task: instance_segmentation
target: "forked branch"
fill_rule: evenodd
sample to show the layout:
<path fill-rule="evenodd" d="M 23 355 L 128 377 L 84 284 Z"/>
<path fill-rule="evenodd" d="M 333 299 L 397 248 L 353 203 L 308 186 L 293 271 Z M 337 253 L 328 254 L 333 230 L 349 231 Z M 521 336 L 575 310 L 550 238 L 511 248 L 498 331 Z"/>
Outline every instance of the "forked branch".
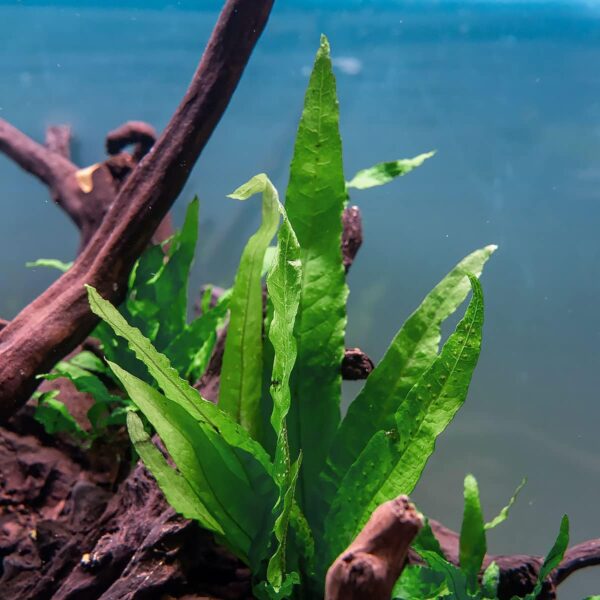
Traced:
<path fill-rule="evenodd" d="M 0 415 L 9 416 L 25 403 L 37 385 L 36 375 L 52 368 L 55 362 L 77 346 L 90 332 L 98 320 L 90 313 L 84 284 L 94 285 L 104 297 L 118 304 L 126 291 L 129 272 L 185 184 L 190 172 L 227 106 L 271 11 L 274 0 L 227 0 L 190 86 L 179 106 L 154 148 L 135 168 L 122 187 L 99 227 L 70 270 L 21 312 L 0 334 Z M 32 167 L 44 173 L 42 159 Z"/>

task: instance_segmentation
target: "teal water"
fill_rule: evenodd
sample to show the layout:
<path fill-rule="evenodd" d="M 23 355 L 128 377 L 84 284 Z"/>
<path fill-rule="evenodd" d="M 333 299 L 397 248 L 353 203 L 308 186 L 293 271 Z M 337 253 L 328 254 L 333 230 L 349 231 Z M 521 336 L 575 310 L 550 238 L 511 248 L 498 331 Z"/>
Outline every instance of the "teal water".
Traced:
<path fill-rule="evenodd" d="M 565 512 L 571 516 L 573 542 L 600 535 L 597 500 L 600 495 L 600 394 L 600 245 L 597 234 L 600 217 L 600 14 L 597 3 L 464 3 L 380 2 L 324 3 L 280 0 L 228 111 L 199 162 L 173 213 L 180 223 L 186 203 L 197 192 L 201 199 L 200 253 L 194 269 L 194 288 L 207 281 L 229 285 L 242 247 L 258 223 L 257 204 L 240 205 L 224 196 L 255 173 L 266 170 L 283 191 L 307 76 L 321 31 L 329 35 L 337 69 L 347 176 L 377 161 L 409 156 L 435 148 L 438 156 L 394 185 L 353 195 L 364 216 L 365 242 L 350 275 L 348 345 L 358 345 L 378 359 L 397 328 L 438 280 L 465 254 L 490 242 L 500 245 L 483 278 L 487 304 L 484 349 L 466 407 L 444 435 L 414 497 L 424 511 L 458 528 L 462 509 L 462 479 L 468 471 L 477 475 L 488 516 L 501 506 L 524 475 L 530 479 L 509 521 L 490 537 L 491 551 L 545 553 Z M 101 160 L 105 133 L 127 119 L 143 119 L 162 129 L 184 91 L 216 17 L 215 3 L 0 2 L 0 115 L 38 140 L 49 123 L 70 122 L 76 135 L 75 159 L 83 166 Z M 24 262 L 40 257 L 73 258 L 78 234 L 39 184 L 0 156 L 0 240 L 0 317 L 11 318 L 51 282 L 52 272 L 25 269 Z M 575 600 L 600 591 L 600 572 L 588 571 L 561 588 L 561 597 Z"/>

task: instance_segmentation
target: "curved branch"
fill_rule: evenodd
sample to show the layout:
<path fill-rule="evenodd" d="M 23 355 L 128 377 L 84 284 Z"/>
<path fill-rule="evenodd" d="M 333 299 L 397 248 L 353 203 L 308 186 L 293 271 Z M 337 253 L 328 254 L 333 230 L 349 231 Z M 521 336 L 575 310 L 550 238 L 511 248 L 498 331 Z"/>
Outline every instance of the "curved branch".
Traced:
<path fill-rule="evenodd" d="M 108 133 L 106 139 L 106 150 L 109 155 L 115 155 L 119 153 L 126 147 L 130 145 L 134 145 L 133 159 L 136 163 L 143 158 L 155 143 L 157 136 L 156 132 L 153 127 L 144 122 L 138 121 L 129 121 Z"/>
<path fill-rule="evenodd" d="M 100 226 L 71 269 L 21 312 L 0 334 L 0 413 L 4 416 L 11 415 L 24 404 L 37 386 L 36 374 L 52 369 L 53 364 L 81 343 L 96 324 L 97 319 L 90 311 L 84 284 L 95 286 L 102 296 L 117 304 L 122 299 L 126 291 L 129 272 L 183 187 L 192 168 L 227 106 L 271 11 L 273 0 L 227 0 L 189 88 L 171 120 L 152 151 L 139 164 L 120 190 Z"/>

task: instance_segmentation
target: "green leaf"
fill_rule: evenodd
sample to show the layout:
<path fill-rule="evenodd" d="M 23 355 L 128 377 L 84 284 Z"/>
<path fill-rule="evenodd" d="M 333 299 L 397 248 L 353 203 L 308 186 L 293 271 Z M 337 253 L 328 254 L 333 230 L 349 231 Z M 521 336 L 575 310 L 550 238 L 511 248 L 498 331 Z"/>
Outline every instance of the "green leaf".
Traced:
<path fill-rule="evenodd" d="M 441 556 L 444 557 L 440 544 L 438 540 L 433 533 L 432 529 L 427 519 L 425 519 L 423 526 L 415 539 L 411 545 L 416 552 L 419 553 L 426 551 L 435 552 Z"/>
<path fill-rule="evenodd" d="M 353 188 L 361 190 L 386 184 L 399 176 L 405 175 L 414 169 L 420 166 L 428 159 L 432 157 L 436 151 L 421 154 L 413 158 L 379 163 L 369 168 L 357 172 L 353 178 L 346 184 L 348 188 Z"/>
<path fill-rule="evenodd" d="M 291 404 L 290 379 L 296 358 L 296 341 L 294 337 L 294 326 L 299 306 L 302 272 L 299 243 L 284 210 L 280 207 L 283 220 L 278 236 L 277 250 L 272 268 L 267 278 L 267 287 L 273 311 L 268 333 L 274 356 L 270 388 L 273 404 L 271 423 L 277 437 L 274 469 L 275 477 L 279 487 L 279 499 L 274 511 L 278 514 L 274 530 L 278 547 L 269 562 L 267 570 L 267 580 L 277 594 L 281 591 L 287 570 L 286 555 L 288 525 L 293 504 L 294 495 L 301 462 L 301 458 L 291 467 L 286 418 Z"/>
<path fill-rule="evenodd" d="M 207 367 L 216 342 L 217 330 L 224 326 L 229 305 L 230 292 L 220 297 L 216 305 L 205 311 L 174 338 L 167 347 L 164 352 L 171 362 L 173 367 L 188 381 L 195 382 L 201 377 Z"/>
<path fill-rule="evenodd" d="M 369 440 L 377 431 L 394 429 L 394 414 L 405 400 L 409 392 L 437 356 L 441 335 L 441 324 L 462 304 L 471 287 L 466 273 L 472 273 L 479 277 L 486 262 L 495 250 L 497 246 L 488 246 L 474 252 L 461 261 L 429 294 L 398 332 L 382 359 L 367 379 L 363 388 L 350 407 L 335 438 L 328 462 L 326 476 L 332 483 L 332 488 L 336 490 L 346 472 L 355 461 Z"/>
<path fill-rule="evenodd" d="M 527 595 L 523 600 L 536 600 L 543 587 L 543 583 L 550 574 L 560 563 L 568 546 L 569 540 L 569 522 L 568 518 L 565 514 L 562 519 L 558 535 L 556 540 L 550 551 L 547 555 L 541 568 L 538 574 L 538 580 L 533 592 Z"/>
<path fill-rule="evenodd" d="M 342 216 L 347 198 L 344 179 L 336 86 L 331 64 L 329 43 L 323 35 L 310 79 L 295 144 L 286 199 L 286 211 L 300 244 L 303 270 L 300 306 L 295 328 L 298 356 L 292 379 L 292 404 L 288 418 L 290 445 L 293 456 L 303 450 L 303 466 L 299 481 L 298 499 L 310 523 L 322 518 L 319 508 L 318 478 L 340 418 L 341 374 L 340 366 L 344 355 L 345 306 L 348 293 L 341 254 Z"/>
<path fill-rule="evenodd" d="M 230 197 L 243 200 L 257 193 L 262 193 L 262 222 L 258 230 L 249 240 L 242 254 L 230 301 L 230 317 L 221 374 L 219 404 L 221 409 L 231 414 L 233 418 L 249 431 L 253 438 L 258 438 L 260 422 L 260 403 L 262 387 L 262 331 L 263 311 L 261 273 L 266 251 L 277 230 L 280 215 L 278 193 L 265 174 L 259 174 L 236 190 Z"/>
<path fill-rule="evenodd" d="M 106 364 L 95 354 L 89 351 L 83 351 L 70 358 L 68 362 L 72 365 L 88 371 L 104 375 L 110 375 L 110 370 Z"/>
<path fill-rule="evenodd" d="M 482 579 L 481 590 L 483 598 L 497 599 L 497 590 L 500 580 L 500 569 L 496 562 L 491 562 L 483 573 Z"/>
<path fill-rule="evenodd" d="M 485 524 L 485 529 L 488 530 L 494 528 L 506 520 L 509 514 L 509 512 L 516 500 L 520 492 L 523 488 L 526 483 L 526 478 L 524 478 L 518 486 L 515 491 L 513 495 L 506 506 L 502 508 L 498 515 L 493 519 Z"/>
<path fill-rule="evenodd" d="M 424 551 L 422 556 L 426 561 L 430 568 L 444 576 L 448 590 L 452 596 L 452 600 L 470 600 L 475 597 L 470 595 L 467 589 L 467 580 L 464 573 L 449 562 L 434 552 Z"/>
<path fill-rule="evenodd" d="M 70 413 L 64 403 L 56 399 L 59 391 L 53 390 L 54 391 L 40 393 L 36 396 L 38 400 L 38 404 L 35 410 L 34 419 L 40 423 L 48 434 L 63 433 L 71 434 L 78 438 L 84 439 L 89 435 L 82 429 L 74 418 Z"/>
<path fill-rule="evenodd" d="M 395 585 L 392 596 L 394 600 L 437 600 L 444 595 L 447 590 L 444 576 L 424 566 L 408 565 L 403 570 L 400 578 Z"/>
<path fill-rule="evenodd" d="M 252 542 L 260 533 L 269 509 L 268 500 L 274 498 L 274 484 L 270 477 L 252 455 L 239 453 L 225 442 L 218 432 L 204 422 L 197 420 L 184 409 L 141 380 L 110 363 L 111 368 L 127 391 L 132 400 L 149 421 L 160 437 L 182 476 L 186 479 L 195 494 L 222 528 L 226 545 L 243 560 L 249 562 Z"/>
<path fill-rule="evenodd" d="M 473 296 L 463 318 L 444 346 L 441 353 L 419 379 L 410 391 L 405 401 L 396 412 L 396 428 L 376 433 L 344 477 L 334 498 L 325 523 L 325 538 L 329 546 L 329 560 L 338 555 L 359 532 L 377 506 L 401 494 L 411 494 L 429 458 L 434 451 L 436 438 L 443 432 L 465 400 L 472 375 L 479 356 L 483 323 L 483 297 L 480 282 L 470 275 Z"/>
<path fill-rule="evenodd" d="M 202 398 L 199 393 L 178 375 L 171 365 L 167 357 L 157 351 L 138 329 L 130 326 L 124 318 L 112 304 L 102 298 L 94 288 L 86 285 L 91 310 L 109 324 L 115 334 L 126 339 L 135 355 L 147 368 L 149 372 L 170 400 L 177 403 L 199 421 L 209 424 L 223 436 L 227 443 L 236 448 L 246 451 L 255 456 L 268 472 L 272 472 L 272 464 L 265 450 L 249 436 L 243 428 L 234 422 L 228 414 L 222 411 L 218 407 Z"/>
<path fill-rule="evenodd" d="M 127 425 L 129 434 L 134 447 L 148 469 L 156 480 L 170 505 L 179 513 L 187 518 L 196 520 L 205 528 L 218 534 L 224 535 L 224 531 L 184 477 L 169 465 L 163 455 L 152 442 L 150 437 L 144 428 L 141 419 L 133 412 L 127 412 Z"/>
<path fill-rule="evenodd" d="M 130 287 L 132 291 L 127 303 L 127 309 L 134 319 L 133 324 L 141 328 L 148 327 L 149 322 L 159 326 L 153 332 L 147 331 L 148 337 L 153 340 L 157 348 L 163 349 L 184 329 L 187 318 L 188 284 L 190 271 L 194 258 L 198 234 L 198 212 L 199 202 L 196 197 L 188 206 L 182 229 L 173 236 L 169 242 L 168 257 L 160 246 L 155 246 L 144 253 L 132 275 Z"/>
<path fill-rule="evenodd" d="M 48 268 L 53 268 L 58 270 L 64 273 L 70 269 L 74 262 L 64 262 L 57 259 L 47 259 L 41 258 L 34 261 L 28 262 L 26 263 L 26 267 L 31 268 L 43 267 Z"/>
<path fill-rule="evenodd" d="M 473 475 L 467 475 L 464 482 L 464 509 L 462 525 L 460 534 L 459 555 L 461 569 L 466 576 L 469 590 L 474 593 L 478 586 L 478 577 L 487 549 L 483 516 L 477 483 Z"/>

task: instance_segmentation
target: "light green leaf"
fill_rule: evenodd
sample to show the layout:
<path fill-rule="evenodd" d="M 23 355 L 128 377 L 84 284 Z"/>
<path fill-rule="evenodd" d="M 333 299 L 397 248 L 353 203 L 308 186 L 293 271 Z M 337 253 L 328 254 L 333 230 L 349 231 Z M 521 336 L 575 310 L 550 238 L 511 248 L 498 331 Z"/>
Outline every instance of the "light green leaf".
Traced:
<path fill-rule="evenodd" d="M 199 421 L 209 424 L 222 435 L 230 446 L 244 450 L 256 457 L 268 472 L 272 472 L 272 464 L 265 450 L 249 436 L 243 428 L 234 422 L 228 414 L 222 411 L 218 407 L 202 398 L 199 393 L 178 375 L 171 365 L 167 357 L 157 351 L 138 329 L 131 327 L 115 307 L 109 302 L 103 299 L 94 288 L 86 285 L 91 310 L 109 324 L 115 334 L 126 339 L 135 355 L 147 368 L 149 372 L 170 400 L 177 403 Z"/>
<path fill-rule="evenodd" d="M 278 236 L 278 244 L 273 266 L 267 278 L 267 287 L 273 311 L 268 333 L 274 356 L 270 390 L 273 401 L 271 423 L 277 437 L 274 469 L 275 477 L 279 487 L 279 499 L 274 511 L 277 515 L 274 531 L 277 542 L 277 547 L 269 562 L 267 570 L 267 580 L 277 594 L 282 588 L 287 570 L 286 555 L 288 525 L 293 504 L 294 495 L 301 462 L 300 457 L 293 468 L 290 464 L 290 455 L 286 419 L 291 404 L 290 387 L 290 379 L 296 358 L 296 341 L 294 337 L 294 326 L 299 305 L 302 268 L 298 241 L 284 210 L 280 207 L 283 220 Z"/>
<path fill-rule="evenodd" d="M 348 293 L 341 254 L 342 215 L 347 199 L 344 179 L 336 86 L 331 64 L 329 43 L 323 35 L 310 79 L 295 144 L 286 199 L 286 211 L 300 244 L 303 270 L 300 306 L 295 328 L 298 356 L 292 379 L 292 403 L 288 420 L 291 455 L 303 451 L 303 467 L 299 479 L 298 500 L 310 523 L 322 518 L 319 508 L 318 478 L 340 418 L 341 378 L 340 366 L 344 355 L 345 306 Z"/>
<path fill-rule="evenodd" d="M 460 536 L 459 552 L 460 566 L 467 579 L 468 587 L 471 593 L 476 591 L 478 584 L 478 577 L 487 549 L 483 516 L 477 483 L 473 475 L 467 475 L 464 482 L 464 510 Z"/>
<path fill-rule="evenodd" d="M 89 436 L 80 426 L 68 410 L 64 403 L 57 399 L 58 391 L 54 390 L 49 392 L 43 392 L 36 395 L 38 402 L 33 418 L 41 424 L 46 432 L 50 435 L 63 432 L 71 434 L 82 439 Z"/>
<path fill-rule="evenodd" d="M 379 430 L 390 430 L 394 428 L 395 413 L 406 398 L 408 393 L 436 357 L 441 337 L 441 325 L 462 303 L 471 288 L 466 273 L 472 273 L 479 277 L 486 262 L 495 250 L 497 246 L 488 246 L 474 252 L 461 261 L 429 294 L 398 332 L 382 359 L 367 379 L 363 388 L 350 407 L 335 438 L 326 469 L 326 478 L 332 482 L 332 489 L 336 490 L 348 469 L 353 464 L 371 437 Z"/>
<path fill-rule="evenodd" d="M 488 530 L 494 528 L 506 520 L 509 514 L 511 508 L 515 502 L 520 492 L 523 488 L 526 483 L 526 478 L 524 478 L 518 486 L 515 491 L 513 495 L 506 506 L 502 508 L 498 515 L 493 519 L 485 524 L 485 529 Z"/>
<path fill-rule="evenodd" d="M 497 597 L 497 590 L 500 579 L 500 569 L 496 562 L 491 562 L 483 573 L 482 579 L 481 590 L 483 598 L 496 599 Z"/>
<path fill-rule="evenodd" d="M 438 600 L 448 591 L 445 582 L 445 576 L 424 566 L 408 565 L 403 570 L 400 578 L 394 587 L 392 598 L 395 600 Z"/>
<path fill-rule="evenodd" d="M 156 480 L 171 506 L 186 518 L 196 520 L 203 527 L 218 534 L 224 535 L 224 531 L 184 477 L 171 467 L 158 449 L 152 442 L 150 437 L 144 428 L 141 419 L 133 412 L 127 412 L 127 425 L 129 434 L 134 447 L 148 469 Z"/>
<path fill-rule="evenodd" d="M 421 154 L 413 158 L 379 163 L 369 168 L 357 172 L 353 178 L 346 184 L 348 188 L 353 188 L 361 190 L 386 184 L 399 176 L 405 175 L 414 169 L 422 165 L 424 161 L 434 156 L 435 151 Z"/>
<path fill-rule="evenodd" d="M 58 270 L 64 273 L 70 269 L 74 262 L 64 262 L 57 259 L 47 259 L 41 258 L 34 261 L 28 262 L 26 263 L 26 267 L 31 268 L 43 267 L 46 268 L 53 268 Z"/>
<path fill-rule="evenodd" d="M 178 404 L 170 400 L 141 380 L 121 369 L 116 365 L 108 363 L 127 391 L 132 400 L 149 421 L 160 437 L 182 476 L 186 479 L 193 491 L 224 531 L 224 543 L 242 559 L 249 563 L 252 542 L 261 532 L 265 517 L 269 510 L 268 499 L 274 499 L 274 485 L 270 477 L 250 454 L 240 455 L 214 430 L 204 422 L 197 420 Z"/>
<path fill-rule="evenodd" d="M 429 458 L 434 451 L 436 438 L 443 432 L 465 400 L 472 375 L 479 356 L 483 323 L 483 297 L 480 282 L 470 275 L 473 296 L 463 318 L 444 346 L 441 353 L 419 379 L 397 411 L 395 428 L 375 434 L 345 476 L 335 496 L 325 523 L 325 538 L 329 546 L 329 559 L 334 558 L 354 539 L 377 506 L 401 494 L 411 494 Z"/>
<path fill-rule="evenodd" d="M 277 230 L 280 215 L 278 193 L 265 174 L 259 174 L 236 190 L 230 197 L 243 200 L 257 193 L 262 193 L 262 222 L 258 230 L 249 240 L 242 254 L 230 301 L 230 317 L 221 374 L 219 404 L 222 410 L 226 411 L 256 439 L 259 433 L 260 421 L 260 402 L 262 387 L 262 331 L 263 311 L 261 273 L 266 250 Z"/>
<path fill-rule="evenodd" d="M 82 351 L 69 359 L 70 364 L 85 370 L 96 373 L 106 375 L 110 375 L 110 371 L 106 364 L 95 354 L 89 351 Z"/>

